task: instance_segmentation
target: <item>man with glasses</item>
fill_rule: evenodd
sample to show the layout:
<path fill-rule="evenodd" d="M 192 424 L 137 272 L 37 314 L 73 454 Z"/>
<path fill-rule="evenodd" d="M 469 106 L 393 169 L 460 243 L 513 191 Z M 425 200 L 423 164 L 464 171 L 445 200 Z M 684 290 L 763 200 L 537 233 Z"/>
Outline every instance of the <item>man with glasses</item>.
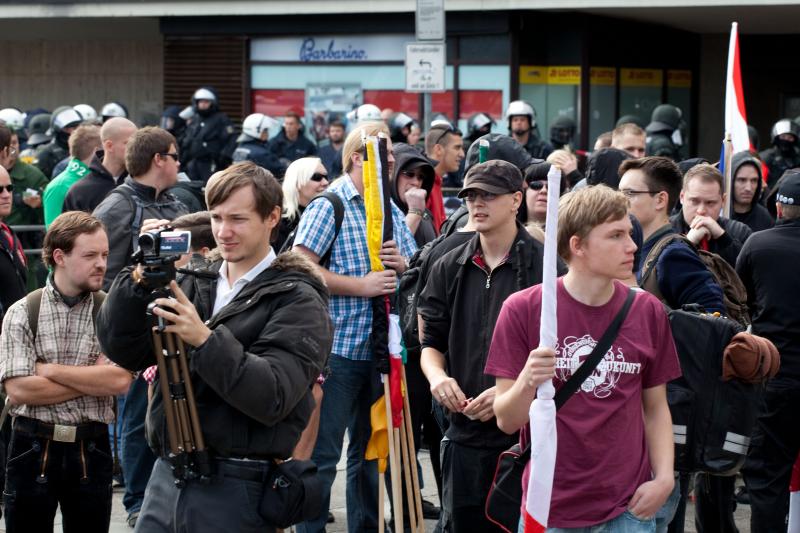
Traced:
<path fill-rule="evenodd" d="M 434 183 L 426 205 L 432 214 L 434 226 L 437 232 L 446 218 L 444 207 L 442 191 L 443 178 L 446 174 L 457 172 L 465 156 L 463 140 L 461 132 L 448 124 L 439 124 L 430 129 L 425 140 L 425 151 L 428 157 L 439 163 L 434 167 L 435 173 Z"/>
<path fill-rule="evenodd" d="M 116 275 L 126 266 L 131 264 L 130 257 L 138 247 L 137 240 L 140 232 L 157 230 L 179 216 L 188 213 L 188 208 L 167 190 L 177 183 L 177 174 L 180 166 L 176 140 L 172 134 L 158 127 L 146 127 L 135 132 L 128 142 L 125 152 L 125 166 L 130 174 L 123 183 L 114 189 L 95 209 L 93 215 L 102 221 L 107 229 L 109 241 L 108 267 L 105 275 L 103 289 L 108 291 Z M 128 524 L 134 526 L 144 498 L 144 493 L 155 459 L 145 440 L 144 423 L 147 404 L 147 384 L 140 376 L 132 384 L 126 397 L 123 415 L 122 456 L 122 467 L 125 478 L 125 492 L 123 500 L 128 516 Z"/>
<path fill-rule="evenodd" d="M 657 156 L 625 160 L 619 168 L 620 179 L 619 188 L 629 199 L 629 213 L 635 216 L 642 226 L 644 239 L 641 254 L 642 259 L 637 277 L 640 283 L 648 254 L 661 239 L 676 232 L 669 220 L 669 214 L 678 200 L 682 185 L 682 177 L 678 166 L 669 158 Z M 668 306 L 678 310 L 685 304 L 699 304 L 709 312 L 724 312 L 722 290 L 693 249 L 684 242 L 677 241 L 668 245 L 657 258 L 655 270 L 659 290 Z"/>
<path fill-rule="evenodd" d="M 50 180 L 36 167 L 19 160 L 19 141 L 17 133 L 5 125 L 0 125 L 0 165 L 6 169 L 14 186 L 13 199 L 13 211 L 3 220 L 8 226 L 23 225 L 38 225 L 43 223 L 42 193 Z M 36 248 L 40 246 L 42 237 L 38 233 L 26 232 L 20 234 L 20 238 L 25 248 Z"/>
<path fill-rule="evenodd" d="M 510 294 L 541 282 L 543 248 L 515 219 L 523 200 L 523 179 L 519 168 L 505 161 L 491 160 L 471 167 L 458 197 L 465 198 L 471 222 L 477 233 L 472 239 L 442 256 L 432 267 L 419 299 L 418 311 L 423 323 L 421 367 L 428 380 L 433 397 L 446 411 L 450 423 L 442 443 L 442 513 L 437 530 L 455 533 L 471 531 L 500 531 L 484 515 L 484 506 L 499 454 L 518 441 L 516 435 L 507 435 L 498 429 L 492 409 L 495 393 L 494 378 L 482 374 L 495 324 L 503 302 Z"/>

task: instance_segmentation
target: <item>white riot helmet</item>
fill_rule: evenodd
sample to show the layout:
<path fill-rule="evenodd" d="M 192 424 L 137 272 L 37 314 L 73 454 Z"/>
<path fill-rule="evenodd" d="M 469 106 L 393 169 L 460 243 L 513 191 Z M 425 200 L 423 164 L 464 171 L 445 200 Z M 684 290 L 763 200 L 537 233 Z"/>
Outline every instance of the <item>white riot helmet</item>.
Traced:
<path fill-rule="evenodd" d="M 255 113 L 246 117 L 242 124 L 242 134 L 237 140 L 241 142 L 251 139 L 260 139 L 262 132 L 268 131 L 271 129 L 275 128 L 280 124 L 277 120 L 261 113 Z"/>
<path fill-rule="evenodd" d="M 25 114 L 15 108 L 6 108 L 1 110 L 0 111 L 0 119 L 11 129 L 15 131 L 21 130 L 24 128 Z"/>
<path fill-rule="evenodd" d="M 381 111 L 378 107 L 372 104 L 363 104 L 356 109 L 348 113 L 347 116 L 348 121 L 352 122 L 358 125 L 367 122 L 382 122 Z"/>
<path fill-rule="evenodd" d="M 80 104 L 73 106 L 73 109 L 79 113 L 83 118 L 85 122 L 94 123 L 98 122 L 98 116 L 96 111 L 91 105 L 85 104 Z"/>
<path fill-rule="evenodd" d="M 533 129 L 536 125 L 536 113 L 533 107 L 523 100 L 517 100 L 511 102 L 508 106 L 506 112 L 506 117 L 508 124 L 508 129 L 511 130 L 511 118 L 514 116 L 528 116 L 530 123 L 530 128 Z"/>
<path fill-rule="evenodd" d="M 104 122 L 111 118 L 116 117 L 129 118 L 127 108 L 122 104 L 118 102 L 111 102 L 104 105 L 101 110 L 101 114 L 103 122 Z"/>

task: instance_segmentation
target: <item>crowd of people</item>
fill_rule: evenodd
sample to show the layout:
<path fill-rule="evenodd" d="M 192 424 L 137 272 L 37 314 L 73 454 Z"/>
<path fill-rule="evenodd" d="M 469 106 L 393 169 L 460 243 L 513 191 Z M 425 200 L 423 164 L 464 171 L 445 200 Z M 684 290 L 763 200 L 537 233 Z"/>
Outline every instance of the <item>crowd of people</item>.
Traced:
<path fill-rule="evenodd" d="M 469 116 L 466 133 L 442 116 L 424 128 L 408 114 L 365 104 L 328 125 L 327 140 L 319 146 L 306 134 L 301 112 L 288 109 L 281 121 L 257 112 L 236 127 L 221 110 L 213 87 L 196 90 L 188 107 L 168 107 L 159 126 L 137 127 L 123 104 L 111 101 L 98 112 L 86 104 L 23 113 L 11 107 L 0 111 L 0 380 L 6 400 L 2 421 L 3 509 L 8 532 L 50 531 L 59 506 L 65 530 L 108 531 L 112 482 L 123 486 L 128 525 L 139 531 L 275 531 L 277 524 L 261 503 L 269 497 L 266 482 L 287 458 L 314 461 L 320 486 L 318 513 L 295 524 L 299 532 L 322 532 L 331 520 L 330 495 L 347 434 L 346 528 L 353 533 L 379 531 L 378 470 L 364 455 L 371 432 L 370 407 L 380 391 L 374 360 L 373 298 L 390 295 L 411 312 L 402 314 L 414 448 L 429 448 L 439 505 L 423 500 L 423 513 L 442 532 L 502 531 L 485 511 L 499 456 L 516 443 L 529 443 L 528 408 L 545 380 L 564 386 L 622 308 L 629 311 L 610 348 L 614 364 L 586 380 L 558 416 L 558 450 L 549 531 L 683 531 L 686 497 L 695 493 L 697 532 L 733 533 L 736 502 L 750 503 L 752 532 L 785 531 L 791 472 L 800 450 L 792 402 L 800 392 L 798 284 L 791 281 L 800 241 L 800 125 L 787 118 L 774 123 L 770 148 L 758 153 L 758 135 L 751 129 L 751 148 L 730 158 L 730 197 L 720 163 L 686 154 L 680 108 L 658 105 L 647 124 L 635 116 L 621 117 L 613 131 L 600 135 L 590 153 L 575 150 L 575 121 L 559 116 L 542 139 L 531 103 L 510 102 L 500 126 L 487 112 Z M 781 371 L 762 386 L 760 412 L 742 472 L 746 489 L 735 495 L 735 476 L 676 473 L 667 385 L 682 374 L 665 307 L 730 315 L 726 289 L 703 254 L 723 262 L 746 289 L 751 332 L 769 340 L 780 353 Z M 188 347 L 188 366 L 210 470 L 196 473 L 193 464 L 177 465 L 166 421 L 177 389 L 162 386 L 151 331 L 155 317 Z M 366 238 L 364 139 L 384 136 L 388 147 L 391 235 L 379 252 L 385 270 L 372 270 Z M 141 235 L 170 227 L 191 233 L 191 252 L 182 256 L 169 293 L 153 294 L 152 273 L 132 259 Z M 557 224 L 558 328 L 556 349 L 539 347 L 545 227 Z M 560 169 L 558 221 L 548 220 L 548 173 Z M 40 284 L 33 279 L 26 250 L 39 249 L 48 273 Z M 457 187 L 460 205 L 448 215 L 442 190 Z M 15 232 L 14 226 L 44 224 L 47 233 Z"/>

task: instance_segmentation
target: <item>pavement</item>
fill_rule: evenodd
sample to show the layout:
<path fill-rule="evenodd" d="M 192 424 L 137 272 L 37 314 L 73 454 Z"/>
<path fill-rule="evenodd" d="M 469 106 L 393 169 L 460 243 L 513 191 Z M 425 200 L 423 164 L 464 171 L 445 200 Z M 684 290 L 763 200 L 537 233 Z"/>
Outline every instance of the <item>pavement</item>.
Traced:
<path fill-rule="evenodd" d="M 347 532 L 345 498 L 345 476 L 346 459 L 343 452 L 343 456 L 337 466 L 337 476 L 333 487 L 331 499 L 331 509 L 336 521 L 326 527 L 327 533 L 340 533 Z M 133 531 L 126 523 L 127 515 L 122 504 L 122 496 L 123 492 L 121 488 L 114 488 L 110 533 L 129 533 Z M 419 458 L 422 468 L 425 485 L 422 490 L 422 497 L 438 505 L 439 502 L 432 472 L 428 450 L 420 450 Z M 738 505 L 734 517 L 740 533 L 749 533 L 750 508 L 746 505 Z M 685 526 L 685 533 L 697 533 L 694 524 L 694 503 L 691 499 L 687 507 Z M 435 520 L 425 520 L 425 527 L 426 533 L 432 533 L 435 527 Z M 385 502 L 385 516 L 390 517 L 390 508 L 388 498 Z M 61 517 L 57 514 L 55 531 L 60 531 Z M 0 523 L 0 533 L 5 531 L 4 523 Z M 737 486 L 742 484 L 740 479 Z"/>

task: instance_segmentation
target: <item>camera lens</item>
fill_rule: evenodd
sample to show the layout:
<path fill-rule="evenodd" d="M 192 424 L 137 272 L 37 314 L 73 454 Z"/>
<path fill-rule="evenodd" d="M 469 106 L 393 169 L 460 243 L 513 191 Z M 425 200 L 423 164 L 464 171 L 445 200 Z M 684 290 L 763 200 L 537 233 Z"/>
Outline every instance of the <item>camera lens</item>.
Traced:
<path fill-rule="evenodd" d="M 157 237 L 151 233 L 144 233 L 139 236 L 138 241 L 139 246 L 144 253 L 148 254 L 153 253 Z"/>

